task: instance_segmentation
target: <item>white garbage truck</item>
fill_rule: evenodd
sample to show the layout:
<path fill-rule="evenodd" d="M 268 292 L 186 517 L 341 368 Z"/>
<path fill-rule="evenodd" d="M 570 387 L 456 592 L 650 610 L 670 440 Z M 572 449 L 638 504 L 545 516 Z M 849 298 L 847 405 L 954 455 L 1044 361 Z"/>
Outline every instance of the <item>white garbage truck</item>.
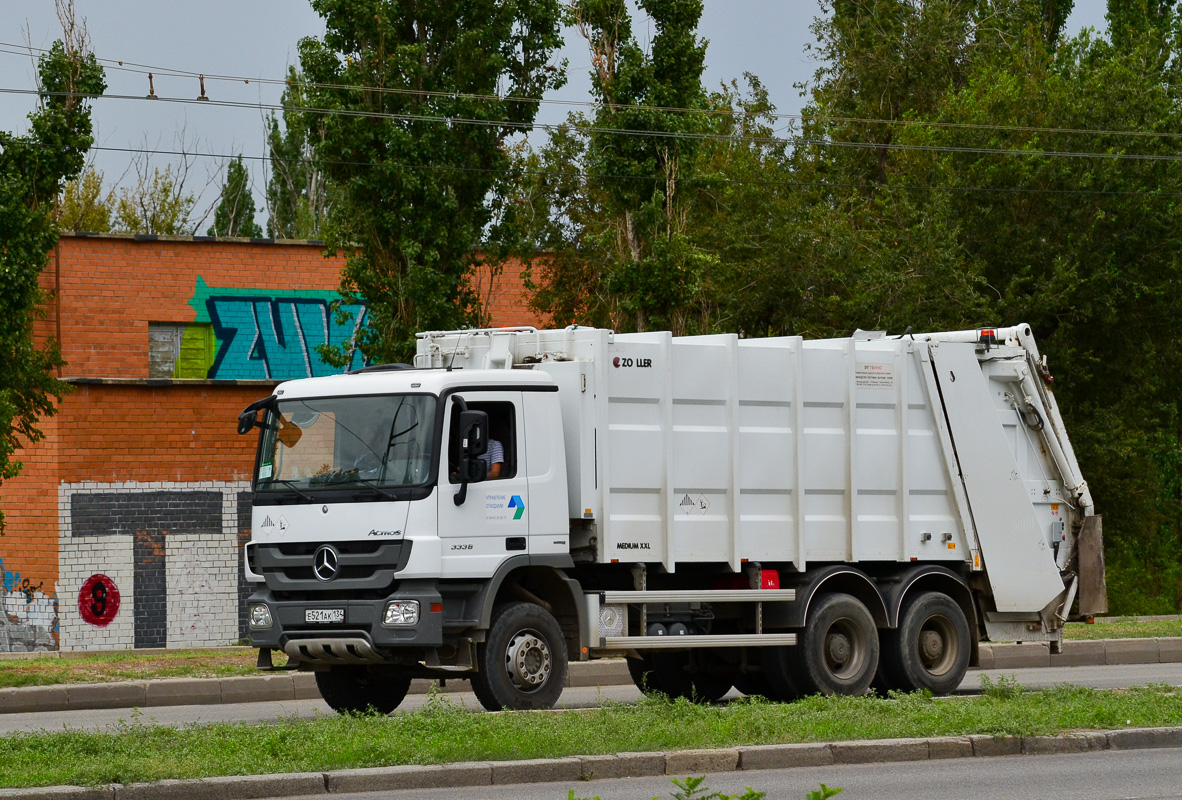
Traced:
<path fill-rule="evenodd" d="M 1101 529 L 1051 390 L 1052 377 L 1027 325 L 888 337 L 879 331 L 826 340 L 616 333 L 596 328 L 505 328 L 420 333 L 414 364 L 371 366 L 342 375 L 286 381 L 239 416 L 239 433 L 260 429 L 253 483 L 252 535 L 244 551 L 250 637 L 264 669 L 281 650 L 293 666 L 314 671 L 323 698 L 338 711 L 397 708 L 413 678 L 468 678 L 480 703 L 490 709 L 539 709 L 557 702 L 571 661 L 623 657 L 640 688 L 709 702 L 737 689 L 785 700 L 812 693 L 859 694 L 875 688 L 948 693 L 957 687 L 984 640 L 1061 643 L 1063 622 L 1106 611 Z"/>

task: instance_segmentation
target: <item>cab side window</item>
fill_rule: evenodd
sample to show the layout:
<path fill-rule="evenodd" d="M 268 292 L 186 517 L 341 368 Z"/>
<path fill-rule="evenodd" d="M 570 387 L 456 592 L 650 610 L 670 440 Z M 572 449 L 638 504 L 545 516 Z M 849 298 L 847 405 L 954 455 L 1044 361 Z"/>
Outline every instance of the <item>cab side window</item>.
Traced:
<path fill-rule="evenodd" d="M 515 406 L 510 402 L 495 402 L 467 401 L 468 409 L 486 412 L 489 419 L 489 448 L 483 457 L 489 467 L 489 480 L 512 478 L 517 474 L 518 462 Z M 453 403 L 451 411 L 448 451 L 450 483 L 459 483 L 456 474 L 460 456 L 459 425 L 459 408 Z M 500 465 L 499 475 L 494 467 Z"/>

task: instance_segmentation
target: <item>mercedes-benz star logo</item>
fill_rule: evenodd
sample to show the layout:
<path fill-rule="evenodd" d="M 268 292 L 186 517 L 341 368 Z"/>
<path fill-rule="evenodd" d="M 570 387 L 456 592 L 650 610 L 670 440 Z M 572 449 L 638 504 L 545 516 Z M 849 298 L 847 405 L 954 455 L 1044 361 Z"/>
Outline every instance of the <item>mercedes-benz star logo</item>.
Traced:
<path fill-rule="evenodd" d="M 325 545 L 319 548 L 314 555 L 313 566 L 313 571 L 316 577 L 321 581 L 327 582 L 335 578 L 338 572 L 338 553 L 330 546 Z"/>

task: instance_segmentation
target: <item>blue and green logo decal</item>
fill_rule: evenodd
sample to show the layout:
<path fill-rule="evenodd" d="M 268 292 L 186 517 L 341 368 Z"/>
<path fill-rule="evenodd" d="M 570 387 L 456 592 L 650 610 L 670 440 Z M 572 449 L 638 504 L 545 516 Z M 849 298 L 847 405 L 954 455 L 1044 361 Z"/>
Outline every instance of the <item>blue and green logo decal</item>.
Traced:
<path fill-rule="evenodd" d="M 523 516 L 525 509 L 525 505 L 521 497 L 517 495 L 512 495 L 507 507 L 516 509 L 513 519 L 518 521 Z"/>

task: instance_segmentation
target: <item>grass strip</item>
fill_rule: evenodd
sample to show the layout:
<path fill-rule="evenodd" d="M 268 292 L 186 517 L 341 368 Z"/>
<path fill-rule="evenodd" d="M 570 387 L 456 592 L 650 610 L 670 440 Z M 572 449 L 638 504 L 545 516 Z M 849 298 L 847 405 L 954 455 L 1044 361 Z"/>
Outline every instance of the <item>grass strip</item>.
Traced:
<path fill-rule="evenodd" d="M 193 650 L 162 654 L 140 655 L 124 652 L 61 656 L 52 655 L 13 659 L 0 659 L 0 688 L 128 681 L 170 678 L 217 678 L 259 675 L 256 665 L 257 650 L 243 648 L 240 652 L 221 652 Z M 286 655 L 274 654 L 274 664 L 279 667 L 286 663 Z"/>
<path fill-rule="evenodd" d="M 1178 637 L 1182 634 L 1182 620 L 1138 620 L 1134 618 L 1120 618 L 1091 624 L 1071 623 L 1064 627 L 1064 640 L 1095 640 L 1125 638 L 1155 638 Z"/>
<path fill-rule="evenodd" d="M 330 770 L 403 764 L 427 764 L 720 747 L 743 745 L 973 734 L 1016 735 L 1051 734 L 1069 730 L 1182 725 L 1182 689 L 1160 685 L 1113 691 L 1069 686 L 1029 692 L 1009 680 L 987 685 L 984 696 L 936 699 L 920 694 L 876 698 L 814 697 L 787 704 L 748 699 L 711 707 L 649 698 L 635 704 L 605 703 L 601 708 L 563 712 L 477 713 L 441 695 L 433 695 L 425 709 L 388 716 L 321 717 L 311 720 L 291 719 L 269 724 L 221 724 L 172 728 L 144 722 L 141 714 L 134 722 L 100 732 L 72 730 L 13 734 L 0 740 L 0 788 L 67 784 L 86 785 L 179 778 Z"/>

